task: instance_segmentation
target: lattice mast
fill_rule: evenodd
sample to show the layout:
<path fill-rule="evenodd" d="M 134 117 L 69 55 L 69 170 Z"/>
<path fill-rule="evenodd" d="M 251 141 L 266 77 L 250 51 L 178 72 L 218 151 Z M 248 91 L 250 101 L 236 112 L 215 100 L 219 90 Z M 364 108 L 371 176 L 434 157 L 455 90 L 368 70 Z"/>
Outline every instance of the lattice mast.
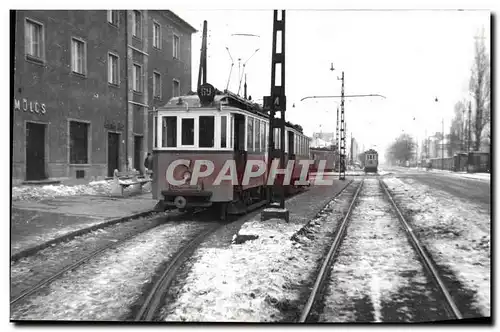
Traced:
<path fill-rule="evenodd" d="M 341 96 L 341 105 L 340 128 L 340 156 L 339 179 L 344 181 L 345 177 L 345 153 L 346 143 L 345 124 L 344 101 L 344 72 L 342 72 L 342 76 L 341 81 L 342 79 Z"/>
<path fill-rule="evenodd" d="M 268 159 L 268 170 L 270 170 L 272 162 L 275 158 L 279 157 L 279 166 L 281 169 L 285 168 L 284 162 L 285 152 L 285 115 L 286 107 L 285 84 L 285 10 L 281 10 L 281 20 L 278 20 L 278 10 L 274 10 L 273 32 L 272 55 L 271 82 L 271 95 L 264 98 L 264 105 L 269 111 L 269 122 Z M 278 180 L 271 186 L 267 186 L 267 202 L 268 206 L 275 205 L 272 203 L 279 203 L 279 207 L 284 209 L 284 187 L 282 182 Z M 274 133 L 276 128 L 279 132 L 280 140 L 279 148 L 275 146 Z M 278 53 L 277 44 L 278 34 L 281 34 L 281 52 Z M 276 75 L 281 75 L 281 85 L 276 85 Z M 276 112 L 280 112 L 280 118 L 276 118 Z M 282 69 L 277 74 L 277 68 Z"/>

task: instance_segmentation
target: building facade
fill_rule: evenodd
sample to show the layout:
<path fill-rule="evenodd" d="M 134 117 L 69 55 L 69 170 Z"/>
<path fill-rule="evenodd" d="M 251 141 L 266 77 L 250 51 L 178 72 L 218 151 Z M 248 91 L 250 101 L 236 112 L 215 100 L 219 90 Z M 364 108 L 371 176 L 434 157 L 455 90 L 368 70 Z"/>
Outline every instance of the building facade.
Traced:
<path fill-rule="evenodd" d="M 197 30 L 170 11 L 137 11 L 133 10 L 99 11 L 17 11 L 15 31 L 14 89 L 12 114 L 13 122 L 13 141 L 12 170 L 13 182 L 50 179 L 85 178 L 100 178 L 113 175 L 114 169 L 123 170 L 132 168 L 141 169 L 146 151 L 150 150 L 153 142 L 151 109 L 166 103 L 171 96 L 189 92 L 191 85 L 191 35 Z"/>

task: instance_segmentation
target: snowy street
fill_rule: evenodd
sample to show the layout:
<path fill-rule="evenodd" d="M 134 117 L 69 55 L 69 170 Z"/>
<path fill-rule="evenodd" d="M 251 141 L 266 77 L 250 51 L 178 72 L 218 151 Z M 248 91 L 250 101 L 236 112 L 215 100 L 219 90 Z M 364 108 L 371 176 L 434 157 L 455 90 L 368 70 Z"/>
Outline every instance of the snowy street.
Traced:
<path fill-rule="evenodd" d="M 415 181 L 428 186 L 434 189 L 443 191 L 447 193 L 451 196 L 455 196 L 480 205 L 489 210 L 491 210 L 490 206 L 491 202 L 491 189 L 489 177 L 479 176 L 476 174 L 459 173 L 434 170 L 435 171 L 429 171 L 406 168 L 391 168 L 383 170 L 392 173 L 391 175 L 403 180 Z"/>

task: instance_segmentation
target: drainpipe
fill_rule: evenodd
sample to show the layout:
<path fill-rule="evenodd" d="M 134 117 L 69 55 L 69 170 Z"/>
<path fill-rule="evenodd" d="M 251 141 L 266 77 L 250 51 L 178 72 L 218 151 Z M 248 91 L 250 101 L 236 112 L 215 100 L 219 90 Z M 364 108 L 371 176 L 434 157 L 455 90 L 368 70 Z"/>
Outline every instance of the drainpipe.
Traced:
<path fill-rule="evenodd" d="M 149 73 L 148 62 L 149 56 L 143 53 L 143 71 L 144 75 L 143 80 L 143 94 L 144 98 L 143 102 L 145 105 L 149 105 Z M 148 128 L 149 118 L 149 114 L 148 107 L 142 106 L 143 112 L 143 132 L 142 147 L 144 154 L 144 158 L 148 151 L 149 132 Z M 143 43 L 143 52 L 147 54 L 149 47 L 149 28 L 150 28 L 148 16 L 148 10 L 144 10 L 143 13 L 144 22 Z M 142 157 L 139 161 L 138 169 L 143 169 Z"/>
<path fill-rule="evenodd" d="M 125 78 L 126 96 L 125 100 L 126 104 L 125 129 L 125 170 L 128 170 L 129 163 L 128 162 L 128 150 L 129 116 L 129 109 L 130 105 L 129 103 L 130 97 L 129 70 L 129 53 L 128 55 L 129 47 L 128 48 L 129 40 L 129 33 L 128 29 L 129 25 L 128 23 L 129 15 L 129 11 L 125 9 L 125 20 L 124 24 L 125 28 L 125 69 L 126 67 L 125 74 Z"/>
<path fill-rule="evenodd" d="M 130 86 L 130 82 L 129 78 L 134 76 L 132 74 L 133 67 L 131 63 L 133 58 L 133 50 L 128 46 L 132 44 L 132 33 L 129 32 L 129 26 L 128 21 L 133 18 L 131 11 L 127 10 L 127 34 L 126 47 L 127 77 L 127 115 L 126 144 L 126 160 L 127 170 L 131 169 L 133 164 L 132 160 L 133 152 L 133 127 L 134 116 L 133 118 L 134 105 L 130 102 L 133 101 L 133 92 Z"/>

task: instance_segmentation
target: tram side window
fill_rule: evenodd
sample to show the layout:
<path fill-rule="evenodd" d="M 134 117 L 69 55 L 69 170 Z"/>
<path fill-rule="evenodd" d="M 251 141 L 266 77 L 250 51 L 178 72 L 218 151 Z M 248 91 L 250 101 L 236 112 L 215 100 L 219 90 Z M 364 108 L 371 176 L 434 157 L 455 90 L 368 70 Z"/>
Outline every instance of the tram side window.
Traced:
<path fill-rule="evenodd" d="M 263 151 L 267 151 L 268 147 L 268 126 L 266 122 L 263 122 L 264 139 L 263 140 L 264 144 L 264 148 Z"/>
<path fill-rule="evenodd" d="M 258 152 L 259 150 L 260 152 L 260 141 L 261 143 L 260 136 L 260 120 L 256 119 L 255 120 L 255 148 L 254 150 Z"/>
<path fill-rule="evenodd" d="M 199 147 L 210 148 L 214 147 L 215 127 L 215 116 L 199 116 Z"/>
<path fill-rule="evenodd" d="M 248 117 L 247 120 L 247 151 L 252 151 L 254 150 L 253 145 L 254 147 L 254 139 L 253 141 L 254 133 L 254 119 L 250 117 Z"/>
<path fill-rule="evenodd" d="M 266 151 L 266 147 L 265 132 L 265 127 L 266 123 L 263 121 L 261 121 L 260 132 L 261 147 L 261 151 Z"/>
<path fill-rule="evenodd" d="M 221 116 L 221 148 L 227 148 L 227 116 Z"/>
<path fill-rule="evenodd" d="M 194 145 L 194 118 L 185 118 L 183 119 L 182 120 L 182 124 L 181 131 L 182 135 L 181 144 L 185 146 Z"/>
<path fill-rule="evenodd" d="M 162 118 L 163 122 L 162 127 L 162 147 L 176 147 L 177 145 L 177 117 L 175 116 L 166 116 Z"/>

